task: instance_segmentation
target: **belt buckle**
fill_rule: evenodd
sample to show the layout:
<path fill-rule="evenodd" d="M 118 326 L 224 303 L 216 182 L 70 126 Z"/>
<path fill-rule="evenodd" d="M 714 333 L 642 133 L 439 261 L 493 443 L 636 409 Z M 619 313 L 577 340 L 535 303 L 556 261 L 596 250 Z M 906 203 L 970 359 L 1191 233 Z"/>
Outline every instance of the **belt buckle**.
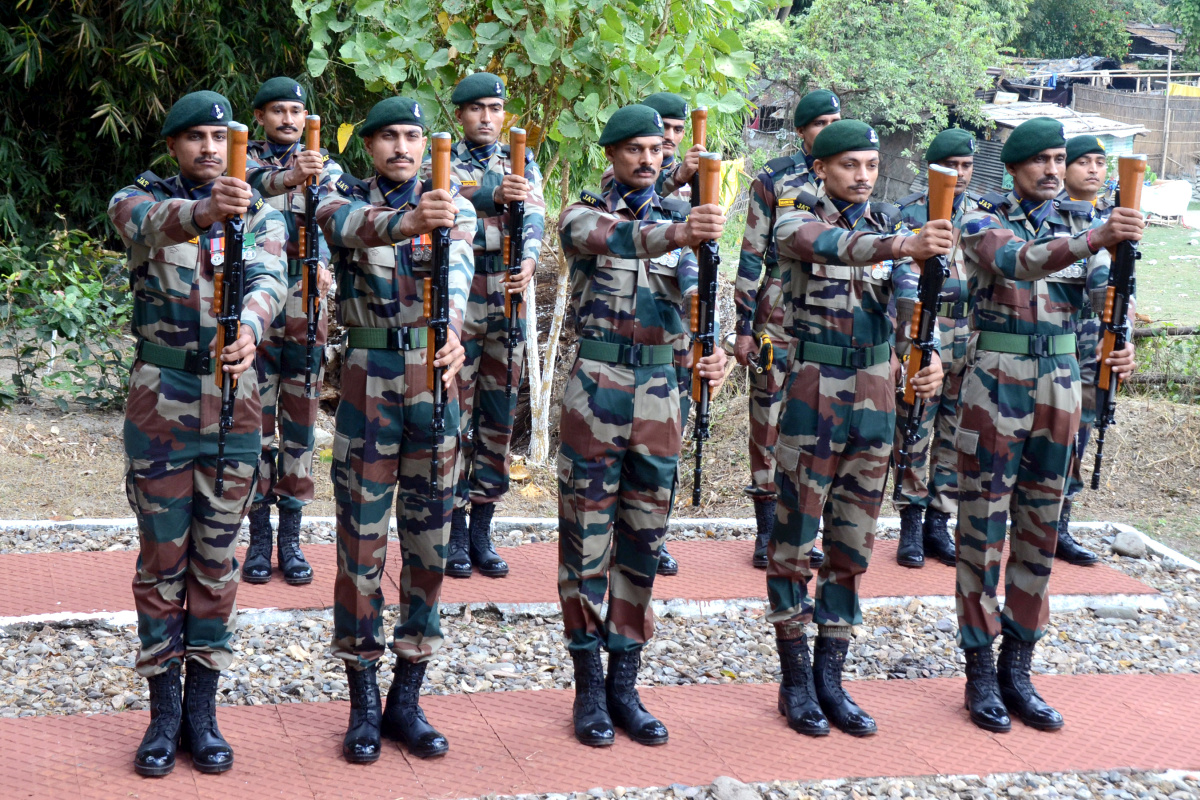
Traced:
<path fill-rule="evenodd" d="M 867 348 L 856 348 L 848 360 L 847 366 L 859 370 L 867 368 Z"/>
<path fill-rule="evenodd" d="M 192 369 L 189 371 L 195 374 L 209 374 L 213 373 L 212 355 L 207 351 L 201 353 L 197 351 L 192 351 L 196 353 L 192 360 Z"/>
<path fill-rule="evenodd" d="M 393 340 L 388 342 L 391 349 L 405 351 L 411 349 L 410 344 L 409 329 L 406 325 L 399 328 L 389 329 L 389 339 Z"/>
<path fill-rule="evenodd" d="M 641 360 L 643 344 L 639 343 L 636 343 L 629 346 L 629 351 L 626 363 L 629 366 L 637 367 L 642 365 Z"/>
<path fill-rule="evenodd" d="M 1048 336 L 1042 335 L 1029 336 L 1029 354 L 1038 358 L 1051 356 L 1050 349 L 1050 340 Z"/>

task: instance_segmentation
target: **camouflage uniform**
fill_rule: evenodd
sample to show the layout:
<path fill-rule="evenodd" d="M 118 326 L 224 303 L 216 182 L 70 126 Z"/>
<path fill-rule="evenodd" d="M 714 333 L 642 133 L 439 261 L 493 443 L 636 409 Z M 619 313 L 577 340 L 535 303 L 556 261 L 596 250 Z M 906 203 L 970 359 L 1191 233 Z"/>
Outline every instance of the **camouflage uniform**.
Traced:
<path fill-rule="evenodd" d="M 987 647 L 1000 632 L 1020 642 L 1033 643 L 1043 634 L 1049 611 L 1048 583 L 1055 552 L 1057 522 L 1080 412 L 1080 383 L 1075 338 L 1078 316 L 1091 273 L 1108 266 L 1107 252 L 1092 253 L 1084 237 L 1091 224 L 1090 213 L 1068 214 L 1056 200 L 1039 226 L 1030 219 L 1014 193 L 986 195 L 963 219 L 962 238 L 972 305 L 972 333 L 967 355 L 967 371 L 961 390 L 955 442 L 959 455 L 959 519 L 956 536 L 958 556 L 956 592 L 960 645 L 965 648 Z M 1005 571 L 1005 604 L 1001 611 L 997 599 L 1001 553 L 1012 511 L 1011 551 Z"/>
<path fill-rule="evenodd" d="M 940 352 L 945 377 L 936 394 L 925 402 L 924 412 L 918 431 L 919 440 L 910 450 L 910 463 L 899 471 L 901 477 L 895 503 L 898 509 L 913 505 L 950 515 L 957 513 L 957 454 L 954 448 L 954 424 L 959 393 L 965 368 L 965 359 L 969 330 L 967 282 L 962 247 L 952 250 L 954 257 L 947 261 L 950 273 L 941 290 L 938 317 Z M 897 334 L 897 355 L 907 357 L 911 348 L 911 323 L 920 277 L 910 261 L 896 270 Z M 927 195 L 921 194 L 901 199 L 901 219 L 915 234 L 928 222 Z M 965 207 L 974 205 L 975 199 L 965 193 L 956 197 L 952 222 L 956 230 L 960 229 Z M 903 424 L 910 407 L 898 396 L 895 445 L 897 452 L 904 439 Z"/>
<path fill-rule="evenodd" d="M 770 609 L 768 617 L 783 640 L 801 638 L 806 623 L 814 618 L 814 604 L 808 600 L 809 556 L 824 513 L 825 560 L 819 571 L 815 597 L 815 618 L 823 637 L 847 639 L 851 625 L 862 623 L 857 586 L 869 562 L 885 483 L 895 421 L 895 387 L 891 364 L 894 335 L 891 312 L 892 278 L 904 234 L 897 208 L 873 203 L 852 225 L 824 190 L 811 187 L 783 200 L 774 231 L 783 290 L 784 322 L 794 336 L 776 447 L 778 494 L 777 518 L 770 542 L 767 584 Z"/>
<path fill-rule="evenodd" d="M 509 489 L 509 451 L 514 413 L 523 372 L 528 304 L 522 304 L 518 340 L 513 349 L 511 397 L 506 396 L 508 361 L 507 337 L 508 329 L 504 300 L 507 252 L 502 247 L 508 227 L 507 210 L 494 204 L 493 193 L 511 167 L 508 146 L 494 145 L 495 152 L 480 159 L 481 148 L 472 149 L 466 141 L 458 143 L 452 151 L 452 167 L 462 186 L 462 196 L 471 202 L 478 216 L 474 242 L 475 272 L 466 313 L 462 342 L 467 356 L 457 379 L 462 419 L 462 470 L 458 480 L 455 503 L 458 508 L 466 508 L 469 503 L 496 503 Z M 530 183 L 530 192 L 525 202 L 523 259 L 539 260 L 544 231 L 544 201 L 542 195 L 542 178 L 531 151 L 526 151 L 525 176 Z"/>
<path fill-rule="evenodd" d="M 282 213 L 287 227 L 287 259 L 288 293 L 283 308 L 261 341 L 255 363 L 263 409 L 263 437 L 258 486 L 253 506 L 278 504 L 280 510 L 298 512 L 313 499 L 314 489 L 311 472 L 317 412 L 324 367 L 324 350 L 328 333 L 328 318 L 322 305 L 313 355 L 311 393 L 306 398 L 304 389 L 308 358 L 306 306 L 302 290 L 303 253 L 299 252 L 298 227 L 304 223 L 304 186 L 288 187 L 284 182 L 285 173 L 291 166 L 292 156 L 302 148 L 299 142 L 285 148 L 263 140 L 249 143 L 248 154 L 255 164 L 248 172 L 248 183 L 262 194 L 268 204 Z M 326 155 L 325 169 L 317 180 L 319 197 L 325 197 L 343 169 Z M 318 235 L 320 262 L 329 265 L 329 250 L 323 236 Z"/>
<path fill-rule="evenodd" d="M 677 410 L 686 387 L 678 386 L 677 357 L 688 349 L 685 304 L 696 290 L 697 262 L 692 252 L 675 241 L 677 227 L 659 223 L 683 218 L 682 211 L 670 211 L 671 203 L 653 195 L 642 222 L 614 187 L 602 197 L 586 193 L 560 217 L 560 237 L 570 268 L 572 299 L 580 333 L 580 351 L 567 379 L 560 425 L 562 436 L 558 460 L 559 506 L 559 592 L 569 650 L 587 652 L 604 645 L 611 653 L 637 652 L 653 633 L 652 588 L 677 475 L 682 426 Z M 607 616 L 601 609 L 608 592 Z"/>
<path fill-rule="evenodd" d="M 139 624 L 138 674 L 149 677 L 162 674 L 187 658 L 215 671 L 230 666 L 238 572 L 235 549 L 241 523 L 253 494 L 261 437 L 261 403 L 253 373 L 244 373 L 237 386 L 233 428 L 226 436 L 223 497 L 214 497 L 220 400 L 210 353 L 218 327 L 213 303 L 213 251 L 220 253 L 224 238 L 221 222 L 202 230 L 193 219 L 196 203 L 208 195 L 211 185 L 195 186 L 181 176 L 163 180 L 147 172 L 112 197 L 107 212 L 128 250 L 131 285 L 135 299 L 132 327 L 139 343 L 131 375 L 124 430 L 127 496 L 139 524 L 140 549 L 133 589 Z M 260 342 L 280 308 L 285 292 L 283 259 L 286 226 L 280 214 L 256 196 L 246 217 L 245 294 L 241 320 Z"/>
<path fill-rule="evenodd" d="M 393 187 L 377 176 L 362 183 L 343 175 L 316 212 L 334 255 L 339 322 L 347 328 L 347 349 L 341 373 L 342 396 L 336 416 L 331 474 L 337 507 L 338 573 L 335 584 L 333 654 L 358 671 L 371 668 L 386 647 L 380 615 L 384 603 L 381 582 L 393 493 L 399 484 L 396 508 L 402 563 L 399 615 L 391 648 L 401 661 L 426 662 L 442 643 L 438 606 L 450 521 L 459 414 L 455 391 L 448 392 L 444 433 L 438 449 L 438 497 L 430 498 L 429 473 L 433 447 L 433 401 L 427 378 L 426 345 L 429 333 L 423 311 L 423 278 L 430 276 L 431 250 L 425 238 L 416 242 L 399 234 L 401 218 L 429 188 L 416 178 Z M 461 332 L 473 270 L 471 244 L 476 228 L 475 211 L 453 186 L 458 214 L 452 234 L 450 285 L 450 327 Z"/>

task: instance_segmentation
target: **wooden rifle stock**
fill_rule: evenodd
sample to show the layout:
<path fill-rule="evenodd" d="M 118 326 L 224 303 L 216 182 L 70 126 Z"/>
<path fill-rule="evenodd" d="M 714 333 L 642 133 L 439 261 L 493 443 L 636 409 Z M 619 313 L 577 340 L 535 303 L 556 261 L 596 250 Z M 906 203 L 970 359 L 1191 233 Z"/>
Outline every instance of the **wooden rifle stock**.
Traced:
<path fill-rule="evenodd" d="M 711 420 L 710 409 L 710 384 L 700 373 L 700 360 L 714 353 L 716 345 L 716 305 L 720 259 L 718 243 L 713 239 L 701 243 L 697 249 L 699 265 L 697 293 L 692 299 L 692 323 L 695 333 L 692 369 L 692 387 L 696 418 L 694 427 L 695 449 L 692 502 L 694 506 L 699 505 L 701 498 L 703 443 L 708 439 Z M 702 205 L 719 205 L 721 159 L 717 153 L 703 153 L 698 170 L 699 186 L 695 199 Z"/>
<path fill-rule="evenodd" d="M 511 170 L 513 174 L 524 174 L 525 155 L 527 136 L 525 129 L 511 128 L 509 132 Z M 513 231 L 510 212 L 510 228 L 504 236 L 503 249 L 508 260 L 508 273 L 506 280 L 520 272 L 520 260 L 523 242 L 518 242 L 519 247 L 514 252 L 513 243 L 514 237 L 520 237 L 520 230 Z M 505 291 L 505 315 L 512 321 L 514 314 L 514 297 Z M 509 203 L 511 212 L 513 206 L 520 206 L 523 213 L 523 203 Z M 516 297 L 515 302 L 518 307 L 521 299 Z"/>
<path fill-rule="evenodd" d="M 699 145 L 703 148 L 707 149 L 707 108 L 702 106 L 693 109 L 691 113 L 692 139 L 693 145 Z M 693 205 L 698 205 L 701 192 L 699 168 L 690 180 L 691 200 Z M 677 152 L 676 158 L 681 157 Z"/>

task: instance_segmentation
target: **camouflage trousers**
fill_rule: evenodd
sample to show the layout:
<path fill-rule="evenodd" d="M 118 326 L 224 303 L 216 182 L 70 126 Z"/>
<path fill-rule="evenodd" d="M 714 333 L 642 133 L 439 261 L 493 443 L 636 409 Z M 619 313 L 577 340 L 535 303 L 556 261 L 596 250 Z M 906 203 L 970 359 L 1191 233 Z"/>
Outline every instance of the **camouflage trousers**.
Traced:
<path fill-rule="evenodd" d="M 945 372 L 943 381 L 936 395 L 925 402 L 916 444 L 910 448 L 908 463 L 899 467 L 899 453 L 904 437 L 903 429 L 911 407 L 903 399 L 902 392 L 897 395 L 897 414 L 894 452 L 900 478 L 895 505 L 901 509 L 910 505 L 927 508 L 953 516 L 957 513 L 957 452 L 953 449 L 958 400 L 965 369 L 966 328 L 957 347 L 952 339 L 948 348 L 944 337 L 941 352 Z"/>
<path fill-rule="evenodd" d="M 786 386 L 776 447 L 778 495 L 775 525 L 768 548 L 767 590 L 770 610 L 767 618 L 784 638 L 796 638 L 814 618 L 824 635 L 848 637 L 850 626 L 862 623 L 858 587 L 870 559 L 886 480 L 895 426 L 895 389 L 889 361 L 860 370 L 793 360 Z M 810 555 L 824 514 L 824 561 L 818 573 L 814 603 L 809 601 Z"/>
<path fill-rule="evenodd" d="M 198 376 L 137 361 L 132 372 L 124 429 L 127 498 L 138 522 L 140 548 L 133 585 L 140 647 L 136 663 L 137 673 L 148 678 L 188 659 L 215 670 L 227 669 L 233 660 L 230 642 L 235 625 L 239 565 L 235 553 L 239 530 L 253 492 L 259 449 L 260 404 L 254 380 L 239 380 L 233 430 L 226 435 L 223 497 L 215 497 L 217 435 L 220 401 L 213 376 Z M 200 398 L 189 402 L 178 398 Z"/>
<path fill-rule="evenodd" d="M 1081 420 L 1074 444 L 1071 465 L 1064 496 L 1069 499 L 1075 498 L 1084 488 L 1082 476 L 1082 462 L 1088 446 L 1097 415 L 1095 385 L 1099 362 L 1095 351 L 1100 342 L 1102 326 L 1099 319 L 1093 317 L 1082 321 L 1079 330 L 1079 356 L 1081 387 Z"/>
<path fill-rule="evenodd" d="M 756 501 L 774 500 L 777 494 L 775 445 L 779 435 L 779 418 L 783 403 L 783 387 L 788 374 L 786 349 L 774 345 L 772 366 L 759 374 L 750 369 L 749 426 L 749 454 L 751 474 L 751 484 L 745 488 L 745 493 Z"/>
<path fill-rule="evenodd" d="M 613 652 L 635 651 L 653 635 L 652 591 L 676 481 L 681 438 L 678 372 L 673 365 L 634 368 L 578 358 L 570 373 L 564 395 L 560 425 L 561 445 L 558 460 L 559 512 L 559 565 L 558 588 L 569 649 L 578 652 L 603 647 Z"/>
<path fill-rule="evenodd" d="M 395 508 L 402 563 L 399 592 L 399 613 L 391 647 L 398 657 L 413 662 L 427 661 L 442 645 L 438 603 L 443 579 L 452 505 L 451 482 L 455 466 L 459 413 L 454 391 L 446 406 L 445 432 L 438 447 L 438 496 L 430 498 L 430 462 L 434 447 L 432 395 L 428 388 L 424 348 L 407 351 L 349 348 L 342 367 L 342 398 L 337 410 L 331 474 L 336 504 L 338 572 L 335 581 L 333 655 L 346 660 L 348 668 L 367 669 L 382 656 L 386 643 L 380 614 L 384 603 L 382 584 L 393 495 L 397 494 Z"/>
<path fill-rule="evenodd" d="M 462 342 L 466 352 L 464 365 L 457 377 L 462 418 L 461 453 L 462 465 L 458 472 L 455 505 L 465 509 L 469 503 L 496 503 L 509 489 L 509 462 L 513 420 L 523 375 L 528 304 L 523 302 L 513 354 L 511 396 L 506 391 L 508 368 L 508 319 L 504 313 L 504 272 L 489 273 L 477 271 L 473 279 L 464 325 Z"/>
<path fill-rule="evenodd" d="M 284 511 L 301 511 L 314 497 L 314 487 L 311 470 L 315 437 L 315 426 L 324 369 L 324 350 L 328 333 L 327 313 L 322 306 L 312 360 L 311 390 L 307 396 L 304 389 L 308 358 L 307 343 L 307 321 L 301 281 L 298 275 L 293 280 L 284 308 L 275 319 L 259 345 L 255 362 L 262 401 L 262 450 L 254 506 L 276 504 Z"/>
<path fill-rule="evenodd" d="M 968 351 L 968 371 L 962 387 L 956 441 L 959 457 L 959 513 L 956 540 L 957 555 L 956 598 L 960 646 L 967 648 L 989 645 L 1000 632 L 1031 643 L 1042 637 L 1049 615 L 1049 582 L 1057 540 L 1056 532 L 1072 447 L 1080 417 L 1080 390 L 1078 365 L 1074 355 L 1039 358 L 981 351 L 975 357 Z M 1005 602 L 1001 610 L 997 597 L 1002 551 L 1012 514 L 1009 557 L 1005 570 Z"/>

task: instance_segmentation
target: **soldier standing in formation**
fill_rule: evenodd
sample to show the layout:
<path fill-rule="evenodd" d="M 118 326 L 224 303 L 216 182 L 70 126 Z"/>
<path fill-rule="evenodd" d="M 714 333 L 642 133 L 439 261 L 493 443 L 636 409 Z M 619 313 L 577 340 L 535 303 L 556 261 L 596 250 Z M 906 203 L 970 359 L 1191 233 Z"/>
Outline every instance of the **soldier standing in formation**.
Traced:
<path fill-rule="evenodd" d="M 300 549 L 299 536 L 303 508 L 314 499 L 314 486 L 311 474 L 316 422 L 328 326 L 322 303 L 312 364 L 308 364 L 306 299 L 302 291 L 303 254 L 299 249 L 298 227 L 303 224 L 305 211 L 304 184 L 310 178 L 316 178 L 322 197 L 342 170 L 322 152 L 304 150 L 301 143 L 307 112 L 305 90 L 295 80 L 280 76 L 264 82 L 253 100 L 255 120 L 263 129 L 267 139 L 250 143 L 249 156 L 259 166 L 248 171 L 248 181 L 270 206 L 280 211 L 287 225 L 287 266 L 288 292 L 284 305 L 259 344 L 256 365 L 263 409 L 263 436 L 258 485 L 250 512 L 250 543 L 243 568 L 243 580 L 254 585 L 270 581 L 272 538 L 270 507 L 279 504 L 278 564 L 288 585 L 310 584 L 314 573 Z M 323 237 L 319 237 L 320 264 L 317 290 L 323 298 L 331 282 L 328 248 Z M 312 369 L 311 392 L 305 394 L 305 374 Z"/>
<path fill-rule="evenodd" d="M 461 445 L 462 470 L 458 479 L 446 572 L 451 577 L 470 578 L 473 566 L 488 578 L 508 575 L 508 564 L 496 553 L 491 540 L 491 523 L 496 504 L 509 489 L 509 455 L 513 422 L 523 371 L 527 322 L 522 311 L 512 352 L 511 391 L 507 391 L 509 348 L 505 293 L 519 297 L 531 281 L 540 253 L 544 229 L 544 204 L 540 171 L 528 150 L 522 167 L 514 172 L 508 147 L 498 142 L 505 118 L 505 88 L 498 76 L 480 72 L 467 77 L 457 85 L 451 98 L 458 122 L 463 126 L 464 138 L 452 151 L 452 164 L 464 198 L 471 202 L 477 214 L 477 227 L 473 242 L 475 271 L 463 331 L 465 363 L 459 374 L 459 401 L 462 420 Z M 504 244 L 509 225 L 507 204 L 524 202 L 523 241 L 520 276 L 510 278 Z"/>
<path fill-rule="evenodd" d="M 772 236 L 778 208 L 791 208 L 790 202 L 810 183 L 820 184 L 812 170 L 812 149 L 816 136 L 829 124 L 840 119 L 840 102 L 834 93 L 824 89 L 812 91 L 800 100 L 794 113 L 794 127 L 801 144 L 798 153 L 770 160 L 751 184 L 745 232 L 741 247 L 735 290 L 737 317 L 734 356 L 740 365 L 751 367 L 749 450 L 752 483 L 744 489 L 754 503 L 757 532 L 752 564 L 765 569 L 768 564 L 767 548 L 775 520 L 777 499 L 775 445 L 778 434 L 778 419 L 783 400 L 783 384 L 788 372 L 787 354 L 793 344 L 790 331 L 783 325 L 784 313 L 776 247 Z M 770 340 L 771 353 L 768 364 L 751 364 L 751 354 L 766 351 L 758 343 Z M 810 559 L 812 567 L 820 567 L 824 555 L 814 546 Z"/>
<path fill-rule="evenodd" d="M 887 474 L 895 421 L 895 388 L 900 367 L 893 354 L 892 273 L 897 261 L 949 253 L 953 232 L 948 221 L 930 222 L 915 237 L 904 230 L 895 207 L 868 203 L 879 170 L 878 136 L 867 124 L 854 120 L 830 123 L 813 141 L 813 171 L 823 183 L 786 201 L 775 226 L 786 323 L 795 335 L 776 444 L 779 490 L 778 515 L 768 547 L 768 621 L 775 625 L 782 675 L 778 708 L 795 731 L 814 736 L 828 735 L 830 723 L 852 736 L 874 735 L 877 724 L 842 689 L 841 677 L 852 626 L 862 623 L 857 587 L 870 559 Z M 824 512 L 825 561 L 819 572 L 814 603 L 808 598 L 809 556 Z M 915 392 L 930 398 L 941 381 L 941 363 L 936 356 L 914 379 Z M 819 625 L 811 665 L 805 628 L 814 618 Z"/>
<path fill-rule="evenodd" d="M 1063 727 L 1063 717 L 1040 697 L 1029 678 L 1034 645 L 1044 633 L 1049 614 L 1049 580 L 1057 542 L 1057 524 L 1080 415 L 1080 379 L 1075 331 L 1090 272 L 1109 262 L 1105 248 L 1141 238 L 1144 223 L 1140 211 L 1116 208 L 1106 223 L 1093 228 L 1090 213 L 1073 213 L 1055 203 L 1065 170 L 1066 143 L 1061 122 L 1041 116 L 1020 124 L 1006 141 L 1000 156 L 1013 180 L 1012 192 L 986 194 L 962 222 L 962 241 L 968 270 L 972 317 L 966 374 L 961 389 L 955 441 L 959 456 L 959 518 L 956 532 L 958 640 L 966 655 L 967 684 L 965 702 L 974 723 L 993 732 L 1010 730 L 1010 711 L 1028 725 L 1047 731 Z M 1129 344 L 1106 361 L 1118 376 L 1133 370 L 1133 345 Z M 1003 609 L 997 599 L 1001 552 L 1012 519 Z M 1003 633 L 998 667 L 993 659 L 993 641 Z"/>
<path fill-rule="evenodd" d="M 1077 329 L 1081 389 L 1081 416 L 1057 530 L 1058 541 L 1055 557 L 1075 565 L 1088 566 L 1098 562 L 1098 556 L 1080 545 L 1068 531 L 1073 500 L 1083 488 L 1082 463 L 1096 418 L 1096 396 L 1095 385 L 1098 367 L 1097 350 L 1100 344 L 1102 323 L 1091 302 L 1093 292 L 1102 291 L 1108 282 L 1108 266 L 1105 262 L 1089 272 Z M 1060 209 L 1065 206 L 1090 215 L 1094 226 L 1106 221 L 1113 207 L 1102 196 L 1107 170 L 1106 150 L 1100 138 L 1093 135 L 1081 135 L 1068 140 L 1063 191 L 1059 194 Z"/>
<path fill-rule="evenodd" d="M 954 423 L 969 334 L 966 277 L 961 247 L 954 247 L 947 263 L 950 272 L 941 289 L 938 322 L 942 363 L 949 366 L 940 389 L 926 405 L 918 431 L 919 441 L 909 448 L 910 463 L 898 467 L 896 501 L 902 523 L 896 561 L 904 567 L 922 567 L 927 555 L 951 567 L 956 563 L 954 545 L 947 524 L 956 511 L 957 455 L 954 449 Z M 975 138 L 970 132 L 956 128 L 939 132 L 926 151 L 925 161 L 956 171 L 958 177 L 955 188 L 952 223 L 957 237 L 963 215 L 974 199 L 967 193 L 974 169 Z M 903 358 L 911 350 L 911 322 L 917 297 L 919 274 L 906 265 L 897 269 L 897 354 Z M 901 199 L 901 218 L 908 228 L 917 233 L 929 219 L 925 192 Z M 894 450 L 898 452 L 904 438 L 903 422 L 910 409 L 899 394 Z"/>
<path fill-rule="evenodd" d="M 471 244 L 476 232 L 476 214 L 467 199 L 423 184 L 419 175 L 426 146 L 426 116 L 417 101 L 395 96 L 376 103 L 359 131 L 377 174 L 361 182 L 343 174 L 318 209 L 318 219 L 335 254 L 338 319 L 347 329 L 347 349 L 341 373 L 342 397 L 337 411 L 331 473 L 337 510 L 338 572 L 335 585 L 333 654 L 346 662 L 351 704 L 350 722 L 342 752 L 350 762 L 365 763 L 379 759 L 382 733 L 405 744 L 413 755 L 424 758 L 442 755 L 449 749 L 446 739 L 427 722 L 418 702 L 427 662 L 443 643 L 438 609 L 450 524 L 459 420 L 454 379 L 464 357 L 460 338 L 473 272 Z M 432 388 L 427 377 L 427 341 L 432 334 L 423 307 L 428 298 L 422 279 L 432 275 L 431 231 L 451 229 L 448 343 L 436 353 L 435 365 L 445 368 L 444 389 L 448 397 L 444 436 L 434 434 Z M 392 501 L 398 485 L 396 512 L 402 558 L 400 610 L 391 647 L 397 664 L 383 715 L 375 670 L 386 645 L 380 614 L 384 601 L 381 586 Z M 439 470 L 431 487 L 431 459 L 436 450 Z"/>
<path fill-rule="evenodd" d="M 228 163 L 227 126 L 233 121 L 229 101 L 213 91 L 199 91 L 180 98 L 167 114 L 162 131 L 169 153 L 179 162 L 179 175 L 164 180 L 147 171 L 111 198 L 107 213 L 126 246 L 134 304 L 132 327 L 138 341 L 129 387 L 124 432 L 127 496 L 138 521 L 140 548 L 133 588 L 140 645 L 135 669 L 149 682 L 151 721 L 135 757 L 135 770 L 145 776 L 164 776 L 174 769 L 177 745 L 190 752 L 197 770 L 213 774 L 231 769 L 235 756 L 216 725 L 216 697 L 219 673 L 231 665 L 238 569 L 235 552 L 239 529 L 253 494 L 260 446 L 262 412 L 256 380 L 237 380 L 232 429 L 225 439 L 223 491 L 216 488 L 220 395 L 215 370 L 231 381 L 252 367 L 256 348 L 279 311 L 286 291 L 283 258 L 286 233 L 283 219 L 238 178 L 224 176 Z M 240 214 L 245 216 L 245 293 L 238 337 L 226 344 L 220 364 L 213 355 L 219 309 L 214 306 L 214 274 L 224 261 L 225 221 Z M 181 700 L 180 675 L 186 660 L 186 683 Z"/>
<path fill-rule="evenodd" d="M 676 356 L 688 334 L 683 309 L 696 288 L 697 263 L 689 248 L 721 236 L 725 217 L 718 206 L 698 206 L 685 221 L 665 210 L 654 188 L 662 158 L 663 121 L 656 110 L 641 104 L 621 108 L 609 119 L 599 141 L 614 170 L 614 185 L 602 196 L 584 192 L 582 200 L 564 210 L 559 223 L 561 242 L 570 267 L 572 305 L 577 314 L 581 342 L 563 397 L 559 462 L 559 594 L 575 675 L 574 729 L 578 740 L 593 747 L 613 744 L 615 723 L 641 744 L 665 744 L 667 729 L 642 706 L 635 686 L 642 648 L 653 633 L 652 589 L 676 480 L 682 432 Z M 715 391 L 723 380 L 725 356 L 720 348 L 697 366 Z M 601 661 L 600 647 L 609 651 L 607 678 Z M 601 609 L 608 594 L 607 614 Z"/>

